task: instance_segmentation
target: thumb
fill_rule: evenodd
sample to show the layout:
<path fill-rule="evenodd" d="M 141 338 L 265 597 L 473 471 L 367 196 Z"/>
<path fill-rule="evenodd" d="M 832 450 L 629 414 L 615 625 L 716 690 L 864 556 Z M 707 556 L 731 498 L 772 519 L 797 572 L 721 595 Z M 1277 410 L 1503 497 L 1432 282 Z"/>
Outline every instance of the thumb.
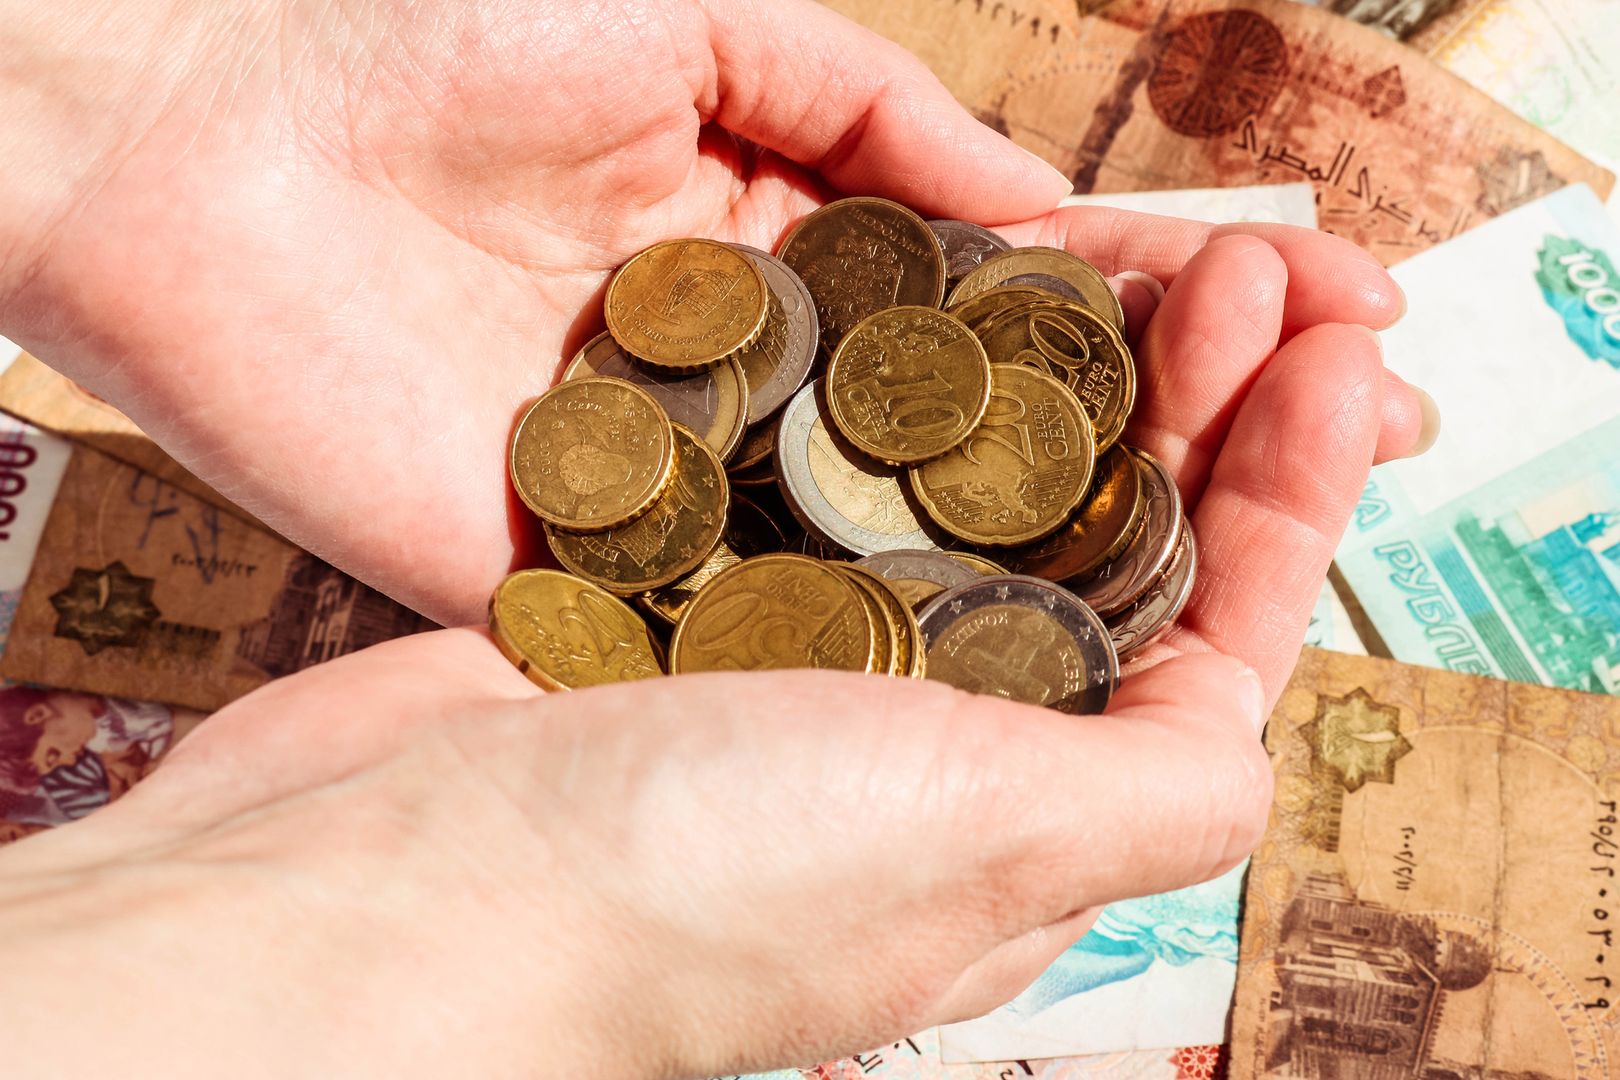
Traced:
<path fill-rule="evenodd" d="M 955 215 L 992 225 L 1019 220 L 1051 210 L 1073 187 L 1059 171 L 974 119 L 914 55 L 810 0 L 713 0 L 708 6 L 715 71 L 698 96 L 698 108 L 728 129 L 816 171 L 841 190 L 886 195 L 931 216 Z"/>

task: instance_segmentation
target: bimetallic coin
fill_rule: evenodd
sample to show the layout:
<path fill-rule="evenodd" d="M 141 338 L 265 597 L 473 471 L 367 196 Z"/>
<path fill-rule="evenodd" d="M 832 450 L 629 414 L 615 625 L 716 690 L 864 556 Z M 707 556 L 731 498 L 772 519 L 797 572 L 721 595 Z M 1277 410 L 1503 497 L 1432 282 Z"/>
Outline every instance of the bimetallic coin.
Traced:
<path fill-rule="evenodd" d="M 695 431 L 723 461 L 729 460 L 744 436 L 749 405 L 749 388 L 737 359 L 731 358 L 710 369 L 694 373 L 682 373 L 648 367 L 635 361 L 605 332 L 586 344 L 564 370 L 563 381 L 594 376 L 618 378 L 644 388 L 664 409 L 672 421 Z"/>
<path fill-rule="evenodd" d="M 1197 571 L 1197 547 L 1191 525 L 1184 527 L 1176 553 L 1168 570 L 1135 605 L 1105 622 L 1120 657 L 1124 658 L 1142 649 L 1163 634 L 1182 613 L 1192 593 Z"/>
<path fill-rule="evenodd" d="M 524 570 L 508 576 L 493 592 L 489 610 L 489 628 L 498 647 L 531 681 L 552 692 L 662 675 L 655 644 L 644 620 L 620 600 L 596 586 L 557 570 Z"/>
<path fill-rule="evenodd" d="M 900 471 L 872 460 L 850 447 L 836 431 L 824 421 L 818 398 L 819 381 L 802 389 L 784 410 L 775 460 L 780 490 L 795 519 L 819 540 L 862 556 L 893 549 L 940 549 L 935 532 L 921 523 L 901 484 Z"/>
<path fill-rule="evenodd" d="M 945 293 L 945 260 L 936 237 L 923 220 L 904 206 L 878 198 L 849 198 L 827 204 L 802 220 L 785 238 L 777 255 L 799 276 L 814 298 L 823 347 L 830 356 L 846 333 L 867 316 L 890 307 L 909 306 L 939 307 Z"/>
<path fill-rule="evenodd" d="M 944 219 L 927 221 L 944 253 L 948 283 L 953 285 L 988 258 L 1011 249 L 1011 245 L 998 235 L 976 224 L 955 220 Z"/>
<path fill-rule="evenodd" d="M 1063 588 L 1045 580 L 1023 576 L 982 578 L 940 593 L 925 608 L 918 618 L 926 643 L 928 677 L 968 691 L 1077 714 L 1102 713 L 1117 684 L 1120 664 L 1106 627 L 1093 611 Z"/>
<path fill-rule="evenodd" d="M 582 533 L 546 526 L 546 535 L 557 560 L 568 570 L 618 595 L 632 595 L 667 585 L 700 567 L 719 543 L 726 524 L 729 493 L 722 464 L 715 452 L 689 429 L 676 424 L 676 474 L 654 506 L 629 524 L 602 532 Z"/>
<path fill-rule="evenodd" d="M 825 381 L 829 415 L 842 434 L 861 452 L 893 465 L 915 464 L 940 456 L 966 439 L 982 419 L 990 396 L 990 367 L 983 346 L 968 328 L 949 315 L 931 308 L 901 307 L 882 311 L 863 320 L 846 335 L 831 359 Z"/>
<path fill-rule="evenodd" d="M 1086 306 L 1057 298 L 1018 305 L 977 324 L 975 329 L 992 363 L 1015 363 L 1028 365 L 1065 383 L 1080 400 L 1092 422 L 1099 452 L 1110 448 L 1122 434 L 1135 404 L 1136 382 L 1133 358 L 1121 335 L 1102 316 Z"/>
<path fill-rule="evenodd" d="M 981 546 L 1016 546 L 1036 541 L 1058 530 L 1084 498 L 1091 481 L 1096 453 L 1091 425 L 1074 393 L 1054 378 L 1022 365 L 993 364 L 991 400 L 980 425 L 968 439 L 945 455 L 908 470 L 911 487 L 931 519 L 952 534 Z"/>
<path fill-rule="evenodd" d="M 973 570 L 981 576 L 1007 576 L 1013 573 L 1010 569 L 977 553 L 958 550 L 951 550 L 943 553 Z"/>
<path fill-rule="evenodd" d="M 1163 465 L 1146 452 L 1130 449 L 1142 476 L 1144 509 L 1143 523 L 1137 536 L 1118 559 L 1104 564 L 1088 575 L 1067 580 L 1065 584 L 1084 600 L 1106 620 L 1138 601 L 1166 571 L 1172 561 L 1185 526 L 1181 498 L 1173 479 Z"/>
<path fill-rule="evenodd" d="M 876 649 L 863 595 L 833 566 L 800 555 L 776 554 L 749 559 L 724 571 L 698 592 L 675 629 L 669 656 L 671 674 L 707 671 L 813 668 L 869 672 Z"/>
<path fill-rule="evenodd" d="M 785 263 L 771 255 L 746 245 L 732 244 L 735 249 L 746 255 L 760 272 L 768 288 L 768 314 L 759 338 L 735 356 L 746 378 L 749 391 L 747 424 L 759 424 L 778 410 L 806 381 L 819 354 L 819 324 L 811 292 Z"/>
<path fill-rule="evenodd" d="M 1012 279 L 1037 274 L 1056 279 L 1069 285 L 1082 297 L 1084 303 L 1104 315 L 1117 331 L 1124 331 L 1123 310 L 1109 283 L 1095 267 L 1068 252 L 1052 248 L 1031 247 L 1014 249 L 991 258 L 964 278 L 951 293 L 947 306 L 951 307 L 996 287 L 1008 284 Z"/>
<path fill-rule="evenodd" d="M 1040 289 L 1059 297 L 1085 303 L 1085 298 L 1077 288 L 1063 280 L 1048 274 L 1032 273 L 1018 275 L 1007 280 L 1002 287 L 1017 286 Z"/>
<path fill-rule="evenodd" d="M 922 678 L 926 668 L 926 657 L 920 628 L 912 608 L 889 582 L 870 570 L 857 564 L 839 564 L 839 568 L 859 587 L 866 591 L 876 603 L 883 617 L 888 634 L 892 637 L 888 674 L 898 677 Z"/>
<path fill-rule="evenodd" d="M 1116 445 L 1099 457 L 1090 492 L 1073 517 L 1058 532 L 1034 545 L 1005 552 L 1005 560 L 1019 572 L 1059 582 L 1092 572 L 1120 557 L 1140 529 L 1145 515 L 1142 475 L 1136 460 L 1124 446 Z"/>
<path fill-rule="evenodd" d="M 724 244 L 711 240 L 683 239 L 656 244 L 633 257 L 612 277 L 604 303 L 605 322 L 613 338 L 630 354 L 651 365 L 679 370 L 694 370 L 712 366 L 754 341 L 763 329 L 768 312 L 768 290 L 764 278 L 747 257 Z"/>
<path fill-rule="evenodd" d="M 720 542 L 697 570 L 675 582 L 637 598 L 638 605 L 672 627 L 702 586 L 726 569 L 754 556 L 781 551 L 787 542 L 774 521 L 746 497 L 733 492 L 724 533 Z"/>
<path fill-rule="evenodd" d="M 627 523 L 652 506 L 673 474 L 675 438 L 670 420 L 660 405 L 644 390 L 618 379 L 586 378 L 561 383 L 535 401 L 517 425 L 509 456 L 509 471 L 514 487 L 528 508 L 544 521 L 576 531 L 600 531 Z"/>
<path fill-rule="evenodd" d="M 945 589 L 979 579 L 983 574 L 978 570 L 943 552 L 920 550 L 897 550 L 877 553 L 860 559 L 854 564 L 876 573 L 914 610 L 918 610 Z"/>

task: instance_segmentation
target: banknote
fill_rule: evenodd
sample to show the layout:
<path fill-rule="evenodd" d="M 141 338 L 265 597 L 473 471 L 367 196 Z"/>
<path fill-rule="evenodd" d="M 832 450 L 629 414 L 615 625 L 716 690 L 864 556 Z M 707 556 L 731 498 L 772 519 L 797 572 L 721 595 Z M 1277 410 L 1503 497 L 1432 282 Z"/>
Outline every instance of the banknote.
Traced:
<path fill-rule="evenodd" d="M 1620 6 L 1613 0 L 1483 0 L 1474 4 L 1433 44 L 1430 53 L 1442 66 L 1610 171 L 1620 168 Z M 1620 198 L 1610 196 L 1610 208 L 1620 208 Z"/>
<path fill-rule="evenodd" d="M 1305 645 L 1366 656 L 1368 650 L 1350 613 L 1330 582 L 1325 581 L 1311 616 L 1305 639 Z"/>
<path fill-rule="evenodd" d="M 1059 1059 L 948 1064 L 941 1059 L 938 1033 L 932 1030 L 899 1042 L 832 1063 L 747 1076 L 716 1077 L 711 1080 L 1214 1080 L 1223 1073 L 1226 1056 L 1220 1047 L 1212 1045 L 1165 1050 L 1139 1051 Z"/>
<path fill-rule="evenodd" d="M 118 409 L 78 386 L 31 355 L 22 352 L 0 370 L 0 409 L 45 431 L 94 448 L 252 524 L 264 526 L 175 461 Z"/>
<path fill-rule="evenodd" d="M 1389 652 L 1397 659 L 1462 671 L 1600 692 L 1614 692 L 1620 663 L 1620 273 L 1620 232 L 1590 191 L 1575 186 L 1513 212 L 1393 270 L 1412 304 L 1407 318 L 1383 336 L 1389 367 L 1434 395 L 1446 420 L 1440 441 L 1429 454 L 1375 468 L 1338 552 L 1337 568 Z"/>
<path fill-rule="evenodd" d="M 81 817 L 110 802 L 151 771 L 174 744 L 205 718 L 201 712 L 68 690 L 0 683 L 0 843 Z M 0 416 L 0 545 L 0 648 L 4 647 L 40 537 L 72 453 L 69 443 L 8 417 Z"/>
<path fill-rule="evenodd" d="M 1232 1053 L 1233 1078 L 1500 1080 L 1614 1077 L 1618 1063 L 1615 929 L 1620 915 L 1620 702 L 1606 698 L 1308 649 L 1270 721 L 1267 741 L 1275 763 L 1277 792 L 1269 830 L 1252 860 L 1246 898 Z"/>
<path fill-rule="evenodd" d="M 982 1018 L 941 1028 L 942 1054 L 946 1061 L 982 1061 L 1098 1054 L 1111 1051 L 1170 1047 L 1223 1041 L 1236 973 L 1238 917 L 1242 871 L 1241 866 L 1212 881 L 1174 892 L 1107 905 L 1093 928 L 1014 1001 Z"/>
<path fill-rule="evenodd" d="M 13 680 L 212 711 L 274 678 L 392 637 L 430 628 L 425 619 L 291 545 L 150 474 L 86 446 L 72 446 L 62 467 L 13 617 L 0 673 Z M 25 443 L 12 452 L 26 458 L 32 445 Z M 43 485 L 29 490 L 43 498 Z"/>
<path fill-rule="evenodd" d="M 1377 32 L 1290 0 L 1115 0 L 1101 3 L 1043 0 L 1002 3 L 930 0 L 827 0 L 833 7 L 917 52 L 976 115 L 1071 175 L 1080 194 L 1309 181 L 1318 195 L 1320 227 L 1355 240 L 1389 265 L 1449 239 L 1505 211 L 1579 180 L 1607 194 L 1614 177 L 1435 64 Z"/>
<path fill-rule="evenodd" d="M 1317 228 L 1316 192 L 1307 181 L 1219 188 L 1206 188 L 1077 195 L 1065 199 L 1065 205 L 1095 205 L 1212 223 L 1241 222 L 1267 222 Z M 0 407 L 3 407 L 3 377 L 0 377 Z"/>

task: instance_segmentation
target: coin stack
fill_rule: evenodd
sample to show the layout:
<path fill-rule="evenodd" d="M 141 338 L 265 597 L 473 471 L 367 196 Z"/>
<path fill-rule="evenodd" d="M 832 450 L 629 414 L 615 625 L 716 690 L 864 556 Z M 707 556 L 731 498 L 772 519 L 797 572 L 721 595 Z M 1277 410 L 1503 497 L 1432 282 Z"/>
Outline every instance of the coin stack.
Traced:
<path fill-rule="evenodd" d="M 937 679 L 961 688 L 1076 713 L 1101 711 L 1118 681 L 1120 662 L 1171 626 L 1189 598 L 1197 550 L 1173 478 L 1153 456 L 1119 442 L 1136 401 L 1136 377 L 1117 298 L 1095 267 L 1059 249 L 1017 248 L 973 223 L 924 220 L 903 206 L 878 198 L 850 198 L 823 206 L 791 230 L 776 255 L 701 238 L 662 242 L 633 257 L 611 280 L 604 300 L 606 329 L 572 358 L 559 385 L 535 401 L 515 429 L 508 465 L 521 500 L 540 518 L 561 570 L 515 572 L 493 594 L 490 627 L 505 654 L 548 690 L 702 671 L 820 668 Z"/>

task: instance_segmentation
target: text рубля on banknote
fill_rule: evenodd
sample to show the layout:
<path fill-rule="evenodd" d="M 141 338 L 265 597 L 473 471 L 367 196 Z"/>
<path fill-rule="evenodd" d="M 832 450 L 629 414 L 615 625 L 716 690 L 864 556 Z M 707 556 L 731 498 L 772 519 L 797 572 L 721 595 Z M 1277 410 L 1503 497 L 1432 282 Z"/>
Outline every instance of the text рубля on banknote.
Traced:
<path fill-rule="evenodd" d="M 1395 659 L 1478 674 L 1612 694 L 1620 683 L 1620 272 L 1620 232 L 1590 191 L 1577 185 L 1527 205 L 1394 269 L 1408 296 L 1411 314 L 1384 336 L 1389 367 L 1434 395 L 1446 420 L 1442 439 L 1428 455 L 1376 468 L 1339 550 L 1337 566 Z"/>

